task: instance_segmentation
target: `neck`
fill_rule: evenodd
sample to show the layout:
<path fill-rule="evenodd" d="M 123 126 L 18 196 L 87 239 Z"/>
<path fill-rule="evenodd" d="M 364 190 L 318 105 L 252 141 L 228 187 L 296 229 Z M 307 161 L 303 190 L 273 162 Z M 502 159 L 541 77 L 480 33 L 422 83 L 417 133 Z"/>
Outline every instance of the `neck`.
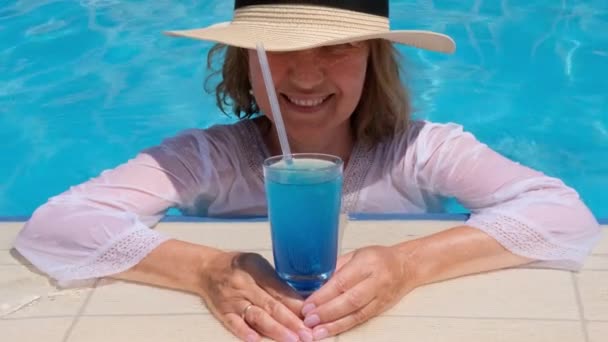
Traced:
<path fill-rule="evenodd" d="M 354 136 L 349 122 L 345 122 L 342 126 L 336 128 L 329 131 L 317 131 L 314 135 L 298 136 L 289 136 L 289 144 L 292 153 L 316 153 L 333 155 L 341 158 L 345 164 L 348 162 L 355 142 Z M 273 124 L 271 131 L 264 135 L 264 141 L 272 155 L 280 155 L 282 153 L 277 132 Z"/>

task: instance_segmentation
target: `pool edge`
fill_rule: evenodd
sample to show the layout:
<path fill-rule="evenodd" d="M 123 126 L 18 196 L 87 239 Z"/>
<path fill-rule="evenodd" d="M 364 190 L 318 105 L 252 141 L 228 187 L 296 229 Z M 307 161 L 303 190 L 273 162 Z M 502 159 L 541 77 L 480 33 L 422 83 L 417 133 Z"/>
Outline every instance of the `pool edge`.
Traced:
<path fill-rule="evenodd" d="M 353 213 L 349 215 L 349 219 L 355 221 L 389 221 L 393 220 L 404 221 L 465 221 L 469 218 L 469 214 L 406 214 L 393 213 L 395 214 Z M 187 216 L 164 216 L 160 222 L 188 223 L 205 222 L 264 222 L 268 221 L 267 216 L 258 216 L 215 218 Z M 13 222 L 24 222 L 28 220 L 30 216 L 0 216 L 0 223 Z M 608 225 L 608 218 L 598 218 L 599 225 Z"/>

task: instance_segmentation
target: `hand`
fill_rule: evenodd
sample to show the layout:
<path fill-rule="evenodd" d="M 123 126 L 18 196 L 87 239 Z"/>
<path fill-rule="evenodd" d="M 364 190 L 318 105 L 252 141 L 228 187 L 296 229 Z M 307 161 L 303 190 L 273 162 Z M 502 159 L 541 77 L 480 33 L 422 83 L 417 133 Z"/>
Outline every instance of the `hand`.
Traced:
<path fill-rule="evenodd" d="M 260 340 L 260 334 L 277 341 L 312 341 L 311 330 L 305 326 L 299 314 L 303 306 L 303 299 L 292 289 L 278 278 L 274 270 L 267 260 L 258 254 L 248 253 L 219 252 L 206 263 L 203 268 L 202 296 L 210 310 L 232 333 L 241 339 L 248 342 Z"/>
<path fill-rule="evenodd" d="M 320 340 L 330 336 L 334 336 L 350 329 L 387 310 L 399 301 L 403 296 L 414 288 L 412 280 L 396 248 L 390 247 L 373 246 L 360 249 L 340 257 L 336 272 L 328 282 L 306 300 L 302 312 L 305 317 L 304 323 L 309 327 L 314 328 L 313 333 L 315 340 Z"/>

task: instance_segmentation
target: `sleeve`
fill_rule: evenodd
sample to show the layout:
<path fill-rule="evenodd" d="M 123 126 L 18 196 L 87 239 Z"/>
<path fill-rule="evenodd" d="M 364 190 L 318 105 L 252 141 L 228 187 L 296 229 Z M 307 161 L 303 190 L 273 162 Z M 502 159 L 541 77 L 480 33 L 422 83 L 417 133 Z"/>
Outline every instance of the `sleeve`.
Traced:
<path fill-rule="evenodd" d="M 550 177 L 505 158 L 477 140 L 472 134 L 463 131 L 462 127 L 454 124 L 440 124 L 426 123 L 412 144 L 412 155 L 410 161 L 413 166 L 413 177 L 418 186 L 424 190 L 441 196 L 455 198 L 472 213 L 466 224 L 486 232 L 512 253 L 536 260 L 532 266 L 578 270 L 600 237 L 600 227 L 594 216 L 581 200 L 576 192 L 558 179 Z"/>
<path fill-rule="evenodd" d="M 205 137 L 195 131 L 189 131 L 164 141 L 161 145 L 143 151 L 127 162 L 94 178 L 50 199 L 36 210 L 17 236 L 13 246 L 36 267 L 56 280 L 60 286 L 67 286 L 122 272 L 132 267 L 169 237 L 149 228 L 155 225 L 170 207 L 189 206 L 201 192 L 212 197 L 217 193 L 217 173 L 211 164 L 210 149 Z"/>

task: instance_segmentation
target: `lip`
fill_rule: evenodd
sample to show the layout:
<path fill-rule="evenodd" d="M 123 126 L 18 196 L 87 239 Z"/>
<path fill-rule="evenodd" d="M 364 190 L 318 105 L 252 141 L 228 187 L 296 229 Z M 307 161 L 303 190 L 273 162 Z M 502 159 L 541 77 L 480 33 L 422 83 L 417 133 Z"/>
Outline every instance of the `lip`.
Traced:
<path fill-rule="evenodd" d="M 327 106 L 327 105 L 333 98 L 335 94 L 323 95 L 317 95 L 313 96 L 309 95 L 293 95 L 293 96 L 283 93 L 280 94 L 280 99 L 289 110 L 302 113 L 313 113 L 317 112 Z M 324 98 L 323 102 L 318 105 L 312 106 L 304 106 L 298 105 L 294 103 L 289 99 L 290 97 L 305 101 L 312 101 Z"/>

